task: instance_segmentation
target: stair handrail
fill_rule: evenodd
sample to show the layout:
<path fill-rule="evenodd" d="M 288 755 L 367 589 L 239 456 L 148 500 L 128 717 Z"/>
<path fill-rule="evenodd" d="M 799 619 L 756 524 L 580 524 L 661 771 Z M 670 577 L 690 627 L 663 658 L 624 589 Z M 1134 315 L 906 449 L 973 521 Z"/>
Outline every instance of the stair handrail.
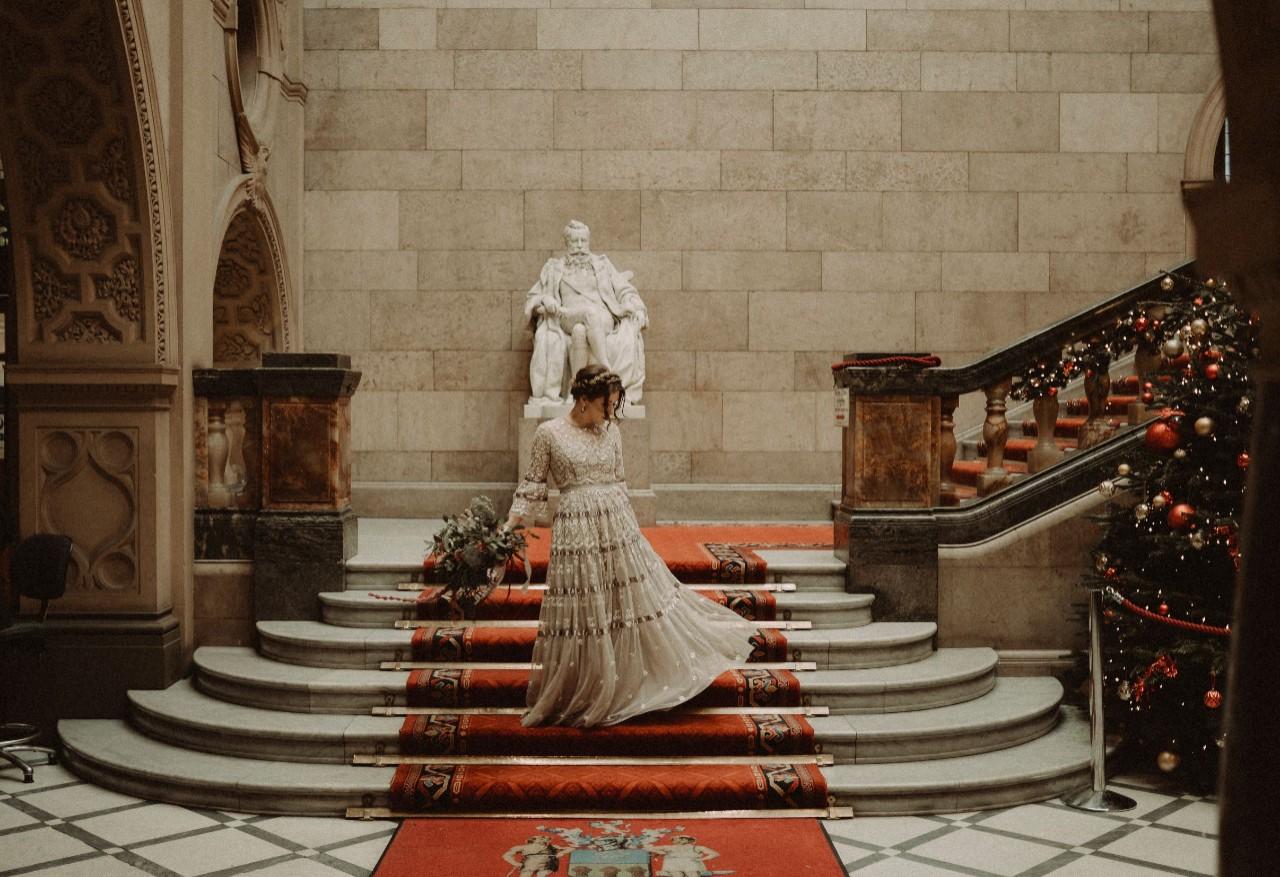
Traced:
<path fill-rule="evenodd" d="M 1194 273 L 1194 260 L 1188 260 L 1099 303 L 1059 320 L 967 365 L 956 367 L 919 367 L 927 361 L 923 354 L 848 354 L 832 367 L 834 383 L 855 398 L 862 397 L 888 405 L 899 404 L 898 417 L 920 423 L 920 404 L 931 397 L 932 435 L 917 433 L 906 451 L 898 454 L 928 453 L 938 462 L 926 485 L 917 471 L 918 490 L 907 502 L 895 502 L 895 497 L 869 497 L 855 457 L 867 459 L 866 435 L 844 442 L 845 461 L 841 507 L 849 512 L 858 507 L 934 507 L 956 505 L 960 498 L 951 477 L 957 449 L 953 415 L 962 394 L 981 390 L 986 396 L 986 418 L 981 428 L 986 450 L 986 468 L 977 475 L 977 492 L 980 497 L 1004 489 L 1014 480 L 1003 464 L 1009 434 L 1008 397 L 1012 391 L 1032 398 L 1041 439 L 1028 456 L 1028 471 L 1034 473 L 1061 462 L 1064 456 L 1052 431 L 1059 408 L 1057 382 L 1046 391 L 1038 390 L 1041 380 L 1050 381 L 1043 369 L 1070 353 L 1089 356 L 1089 367 L 1081 369 L 1090 411 L 1079 431 L 1078 447 L 1083 450 L 1107 439 L 1116 429 L 1106 414 L 1113 350 L 1104 343 L 1107 333 L 1124 326 L 1124 321 L 1139 307 L 1155 318 L 1172 285 L 1171 273 Z M 1134 359 L 1140 400 L 1144 392 L 1141 383 L 1159 361 L 1159 351 L 1138 337 Z M 1141 402 L 1130 405 L 1127 419 L 1131 426 L 1147 417 Z M 885 458 L 890 469 L 896 464 Z"/>
<path fill-rule="evenodd" d="M 895 394 L 957 395 L 981 390 L 1018 372 L 1030 362 L 1108 328 L 1136 305 L 1145 301 L 1158 302 L 1165 294 L 1160 285 L 1163 276 L 1174 273 L 1194 273 L 1195 260 L 1187 260 L 1097 304 L 1083 309 L 966 365 L 954 367 L 913 368 L 832 364 L 832 371 L 838 386 L 878 395 Z M 848 353 L 844 361 L 858 359 L 859 353 Z"/>

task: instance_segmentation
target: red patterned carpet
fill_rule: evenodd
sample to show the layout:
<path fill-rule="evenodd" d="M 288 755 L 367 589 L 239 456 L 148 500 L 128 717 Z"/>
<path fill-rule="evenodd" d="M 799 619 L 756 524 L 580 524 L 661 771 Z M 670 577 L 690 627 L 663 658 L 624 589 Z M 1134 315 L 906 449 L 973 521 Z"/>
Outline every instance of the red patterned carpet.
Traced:
<path fill-rule="evenodd" d="M 545 765 L 530 766 L 495 764 L 408 765 L 398 767 L 391 788 L 392 808 L 397 811 L 487 813 L 672 812 L 809 808 L 826 807 L 826 782 L 816 767 L 804 764 L 647 766 Z"/>
<path fill-rule="evenodd" d="M 407 716 L 399 735 L 401 753 L 434 756 L 474 755 L 621 756 L 691 756 L 713 754 L 724 756 L 763 756 L 813 753 L 813 727 L 801 716 L 770 714 L 740 715 L 699 715 L 673 711 L 647 714 L 614 726 L 587 729 L 557 726 L 522 727 L 518 714 L 461 714 L 441 713 Z"/>
<path fill-rule="evenodd" d="M 762 809 L 809 810 L 827 807 L 826 782 L 810 758 L 815 749 L 812 725 L 801 715 L 782 715 L 776 710 L 802 705 L 802 673 L 749 667 L 726 672 L 690 704 L 604 728 L 522 727 L 518 714 L 483 712 L 486 707 L 522 707 L 528 683 L 528 670 L 485 668 L 484 663 L 529 663 L 537 631 L 534 627 L 495 626 L 492 622 L 537 619 L 545 592 L 499 589 L 477 608 L 473 625 L 451 622 L 451 608 L 438 588 L 428 587 L 414 603 L 414 614 L 429 625 L 414 630 L 410 660 L 447 665 L 413 672 L 406 683 L 408 705 L 437 711 L 406 717 L 399 732 L 399 754 L 410 760 L 433 759 L 431 764 L 400 764 L 389 795 L 393 811 L 428 814 L 525 813 L 658 813 Z M 757 622 L 776 621 L 777 609 L 772 591 L 731 586 L 766 580 L 765 563 L 749 546 L 830 547 L 832 532 L 829 525 L 768 527 L 706 526 L 648 528 L 644 533 L 670 567 L 685 582 L 727 585 L 697 592 Z M 750 638 L 754 648 L 748 663 L 775 663 L 788 661 L 787 637 L 777 629 L 760 627 Z M 550 535 L 544 529 L 530 546 L 535 578 L 545 578 Z M 696 713 L 694 707 L 736 707 L 754 710 L 748 714 Z M 611 758 L 611 765 L 574 762 L 575 757 Z M 564 759 L 552 764 L 512 763 L 521 759 Z M 465 764 L 433 763 L 457 757 Z M 446 867 L 441 873 L 469 873 Z M 677 863 L 682 850 L 670 854 Z"/>
<path fill-rule="evenodd" d="M 514 587 L 497 589 L 484 600 L 469 617 L 479 620 L 529 620 L 538 619 L 545 591 L 523 590 Z M 757 621 L 776 621 L 776 601 L 772 592 L 752 589 L 726 589 L 706 590 L 698 589 L 694 593 L 731 608 L 744 618 Z M 416 602 L 416 617 L 421 620 L 451 620 L 453 605 L 447 598 L 442 598 L 442 588 L 427 588 L 421 592 Z"/>
<path fill-rule="evenodd" d="M 765 563 L 751 548 L 823 548 L 833 546 L 833 531 L 830 524 L 822 525 L 671 525 L 642 528 L 642 532 L 678 579 L 690 583 L 715 583 L 738 584 L 764 582 Z M 531 527 L 528 554 L 534 581 L 544 583 L 550 552 L 550 529 Z M 508 571 L 508 581 L 524 581 L 524 569 L 513 564 Z M 433 562 L 429 557 L 424 563 L 427 581 L 431 581 Z"/>
<path fill-rule="evenodd" d="M 444 624 L 416 629 L 411 640 L 412 662 L 488 662 L 505 663 L 530 661 L 537 632 L 535 628 L 486 627 L 482 626 L 453 626 Z M 748 661 L 759 663 L 774 663 L 787 661 L 787 640 L 783 634 L 773 629 L 759 629 L 749 638 L 754 647 Z"/>
<path fill-rule="evenodd" d="M 412 671 L 407 682 L 407 705 L 413 707 L 450 708 L 473 707 L 524 707 L 529 676 L 528 670 L 442 668 Z M 690 702 L 689 707 L 792 707 L 801 705 L 800 682 L 790 671 L 745 668 L 727 672 L 716 678 L 711 686 Z"/>
<path fill-rule="evenodd" d="M 427 873 L 458 877 L 495 877 L 523 873 L 647 875 L 670 874 L 720 874 L 740 877 L 844 877 L 845 871 L 817 820 L 724 819 L 720 820 L 650 819 L 578 820 L 554 817 L 535 819 L 459 819 L 442 822 L 404 821 L 374 873 L 374 877 L 418 877 Z"/>

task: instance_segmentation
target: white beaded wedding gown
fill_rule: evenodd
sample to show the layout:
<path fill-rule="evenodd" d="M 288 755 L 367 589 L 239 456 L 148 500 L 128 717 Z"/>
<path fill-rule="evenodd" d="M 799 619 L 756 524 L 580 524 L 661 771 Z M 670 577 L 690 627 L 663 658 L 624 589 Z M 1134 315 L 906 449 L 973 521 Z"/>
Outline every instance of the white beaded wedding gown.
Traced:
<path fill-rule="evenodd" d="M 548 470 L 560 490 L 559 508 L 552 523 L 550 556 L 523 725 L 560 724 L 584 727 L 614 724 L 643 713 L 674 707 L 699 694 L 721 673 L 746 659 L 752 649 L 749 639 L 756 627 L 726 608 L 681 586 L 641 533 L 625 487 L 620 430 L 612 421 L 587 430 L 562 417 L 542 423 L 534 434 L 528 471 L 516 492 L 511 514 L 530 521 L 546 503 Z"/>

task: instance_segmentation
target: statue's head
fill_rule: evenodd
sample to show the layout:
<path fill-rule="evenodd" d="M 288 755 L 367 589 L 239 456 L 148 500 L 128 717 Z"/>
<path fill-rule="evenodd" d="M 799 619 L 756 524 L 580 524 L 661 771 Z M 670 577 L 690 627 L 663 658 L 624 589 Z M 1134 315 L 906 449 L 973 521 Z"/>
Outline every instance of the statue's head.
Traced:
<path fill-rule="evenodd" d="M 585 255 L 590 253 L 590 229 L 586 224 L 573 218 L 563 229 L 564 241 L 569 255 Z"/>

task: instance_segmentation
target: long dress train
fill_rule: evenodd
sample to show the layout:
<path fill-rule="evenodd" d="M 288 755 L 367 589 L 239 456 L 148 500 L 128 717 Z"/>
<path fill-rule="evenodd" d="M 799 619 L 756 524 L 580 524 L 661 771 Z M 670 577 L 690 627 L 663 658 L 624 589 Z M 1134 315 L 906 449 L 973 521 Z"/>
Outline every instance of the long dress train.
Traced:
<path fill-rule="evenodd" d="M 624 478 L 620 429 L 609 421 L 597 429 L 583 429 L 564 417 L 542 423 L 535 432 L 528 472 L 517 489 L 511 513 L 527 519 L 546 503 L 548 470 L 561 490 L 558 511 L 553 521 L 546 591 L 542 604 L 523 724 L 610 725 L 646 712 L 673 707 L 699 694 L 720 674 L 748 657 L 755 626 L 732 611 L 682 587 L 642 534 L 628 499 Z"/>

